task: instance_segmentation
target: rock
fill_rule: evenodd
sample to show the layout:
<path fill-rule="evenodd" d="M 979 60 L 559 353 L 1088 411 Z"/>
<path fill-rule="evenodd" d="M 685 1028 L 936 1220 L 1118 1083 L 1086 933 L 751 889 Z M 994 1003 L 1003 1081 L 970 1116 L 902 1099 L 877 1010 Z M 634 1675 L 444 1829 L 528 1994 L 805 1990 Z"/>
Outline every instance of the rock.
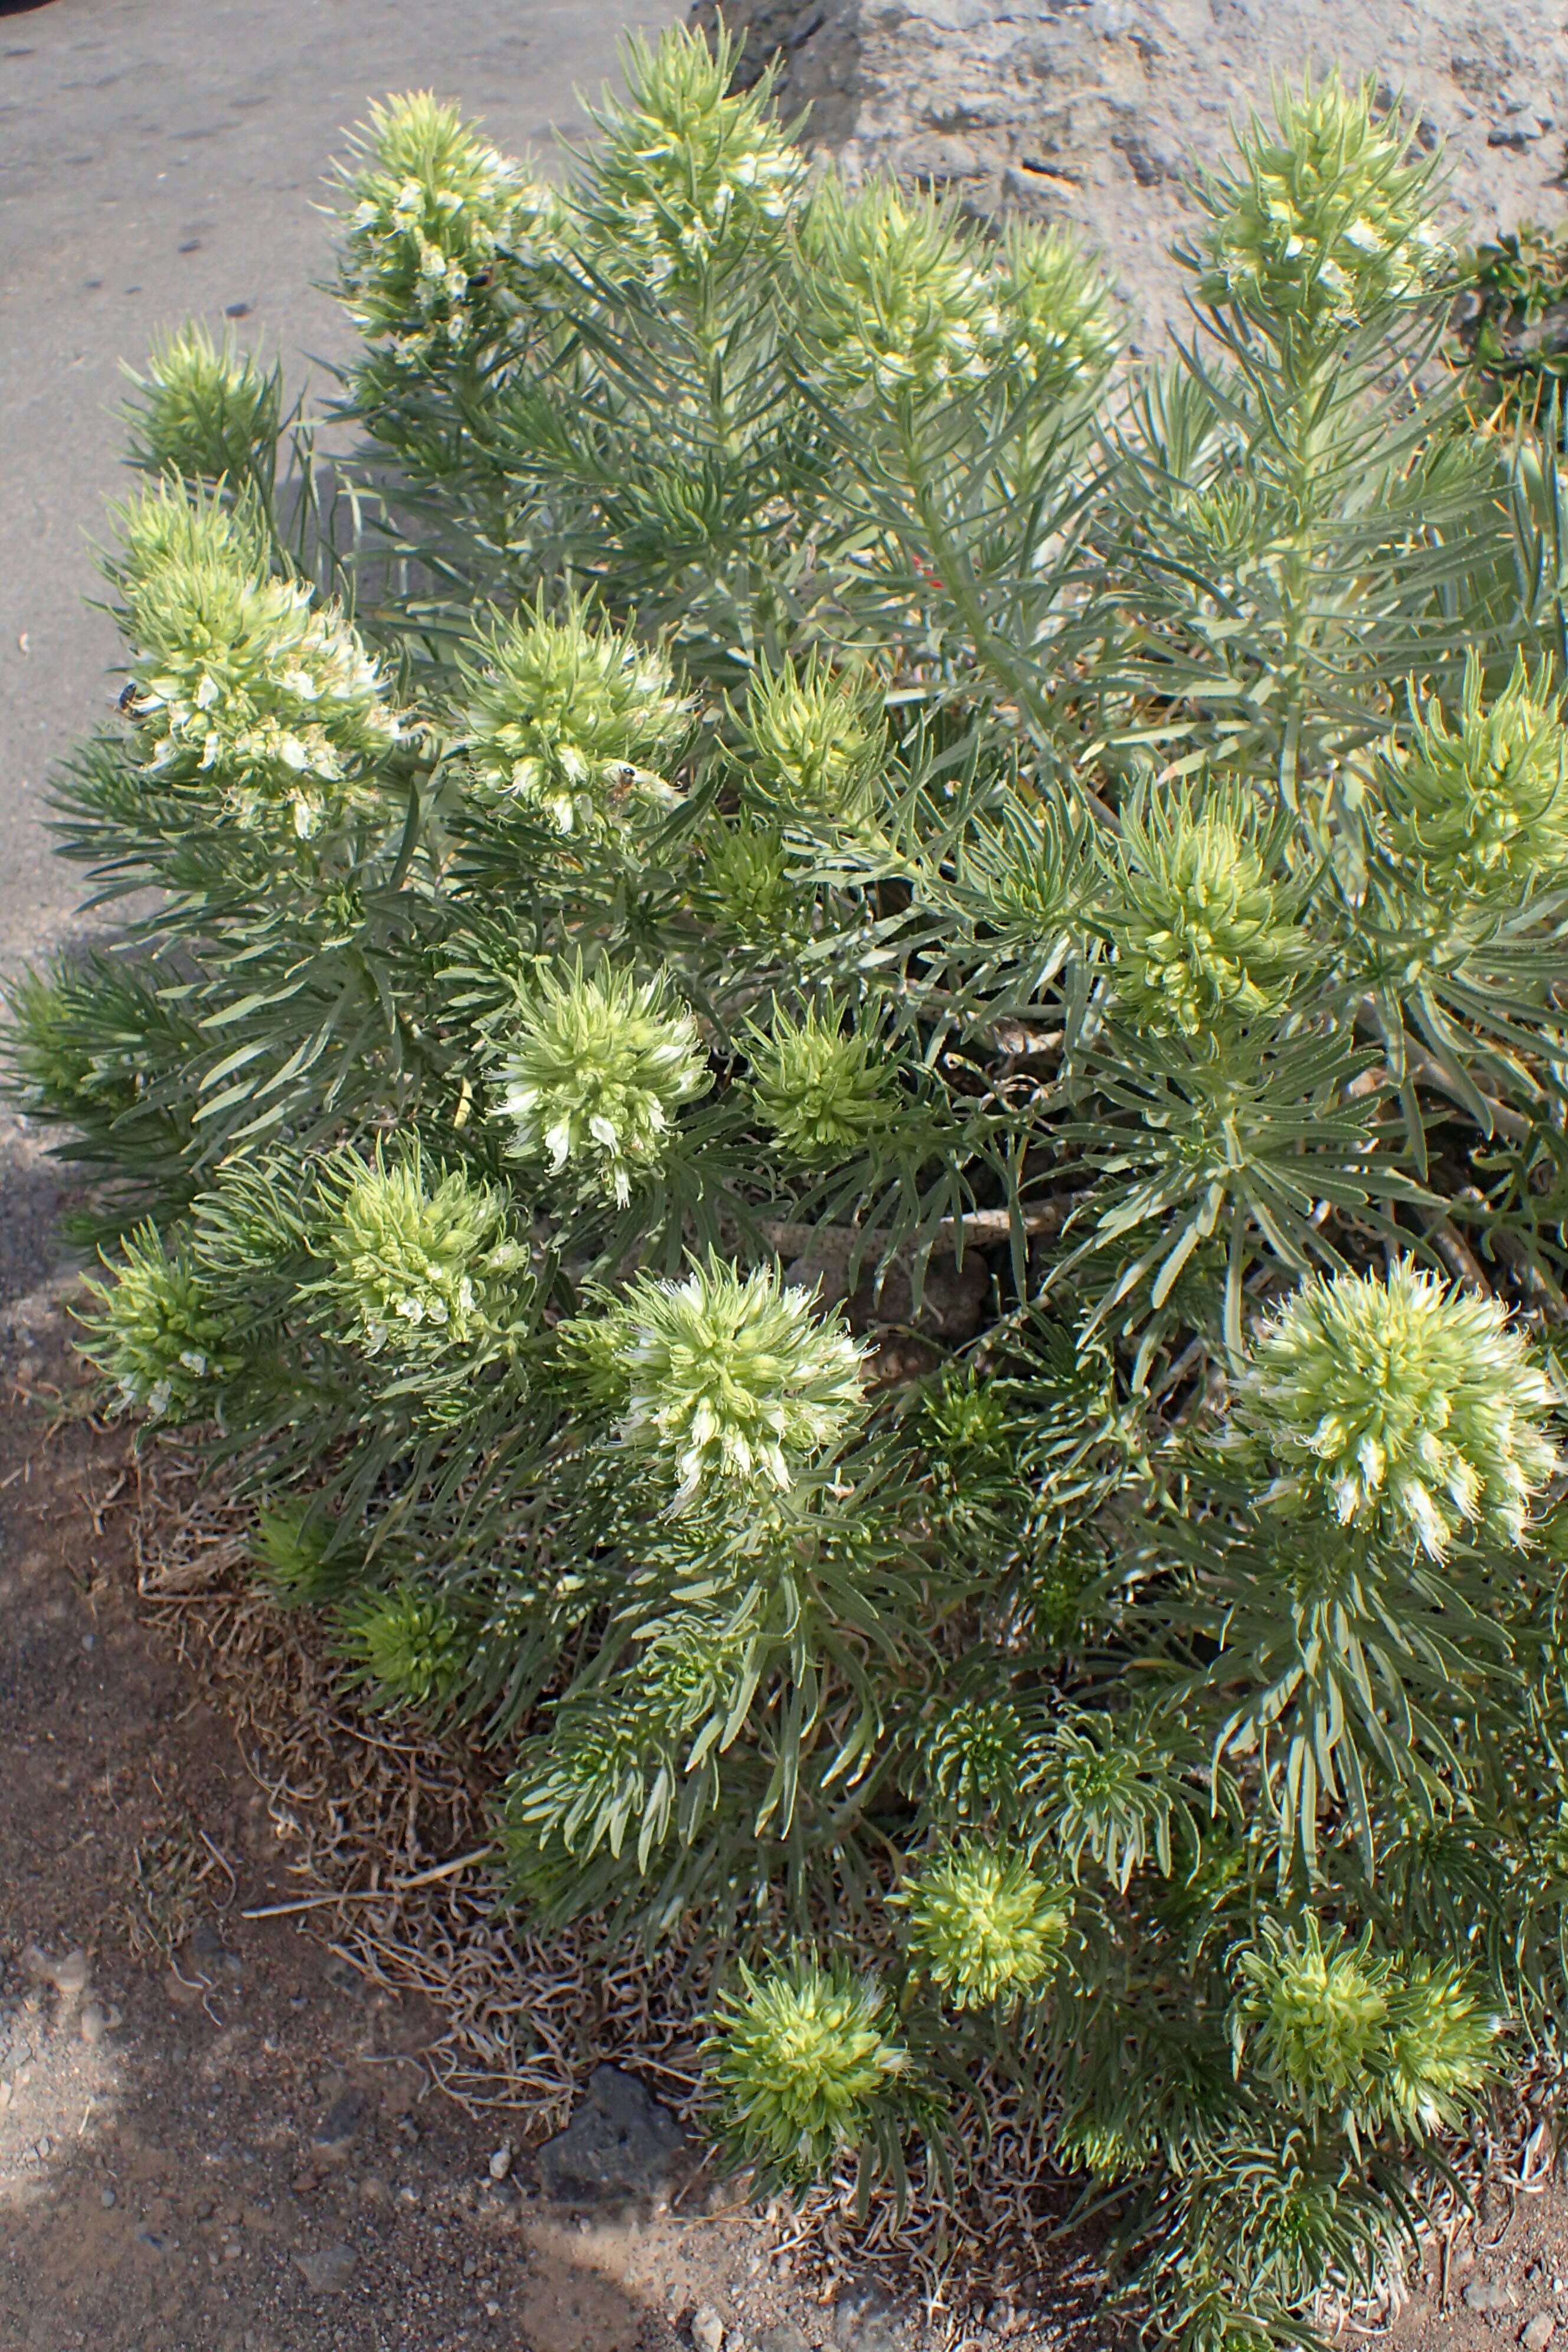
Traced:
<path fill-rule="evenodd" d="M 897 2352 L 899 2335 L 897 2318 L 884 2293 L 871 2282 L 860 2282 L 846 2289 L 838 2297 L 834 2310 L 834 2338 L 841 2352 Z"/>
<path fill-rule="evenodd" d="M 73 1998 L 84 1991 L 89 1980 L 89 1967 L 85 1952 L 79 1947 L 58 1962 L 35 1945 L 27 1945 L 22 1953 L 21 1962 L 24 1972 L 37 1983 L 51 1985 L 62 1997 Z"/>
<path fill-rule="evenodd" d="M 1489 2314 L 1508 2308 L 1508 2297 L 1505 2289 L 1494 2281 L 1484 2279 L 1472 2279 L 1468 2281 L 1462 2292 L 1462 2301 L 1470 2311 L 1479 2314 Z"/>
<path fill-rule="evenodd" d="M 511 2169 L 512 2151 L 510 2141 L 503 2141 L 500 2147 L 493 2151 L 489 2159 L 489 2176 L 491 2181 L 498 2182 L 504 2179 Z"/>
<path fill-rule="evenodd" d="M 356 2265 L 357 2257 L 353 2249 L 346 2243 L 339 2243 L 320 2252 L 309 2254 L 295 2253 L 291 2259 L 312 2291 L 322 2294 L 342 2292 L 347 2285 Z"/>
<path fill-rule="evenodd" d="M 363 2093 L 350 2085 L 333 2099 L 312 2137 L 310 2145 L 312 2157 L 319 2162 L 335 2163 L 345 2159 L 358 2133 L 365 2105 Z"/>
<path fill-rule="evenodd" d="M 89 2001 L 83 2008 L 80 2020 L 80 2032 L 82 2041 L 91 2046 L 100 2043 L 109 2029 L 107 2013 L 97 2001 Z"/>
<path fill-rule="evenodd" d="M 363 2202 L 379 2209 L 390 2209 L 393 2202 L 392 2193 L 386 2181 L 378 2175 L 367 2174 L 359 2183 L 359 2195 Z"/>
<path fill-rule="evenodd" d="M 100 2190 L 100 2205 L 106 2210 L 113 2210 L 117 2201 L 116 2192 L 113 2188 L 106 2185 Z"/>
<path fill-rule="evenodd" d="M 595 2204 L 624 2198 L 655 2198 L 666 2192 L 682 2160 L 686 2144 L 677 2122 L 637 2078 L 605 2063 L 594 2070 L 584 2099 L 565 2130 L 538 2149 L 535 2163 L 544 2192 L 557 2202 Z"/>
<path fill-rule="evenodd" d="M 1545 2352 L 1545 2348 L 1555 2332 L 1556 2321 L 1552 2314 L 1542 2311 L 1533 2315 L 1521 2333 L 1520 2341 L 1525 2352 Z"/>
<path fill-rule="evenodd" d="M 723 2320 L 712 2306 L 705 2304 L 697 2308 L 690 2321 L 689 2333 L 696 2352 L 722 2352 L 725 2332 Z"/>
<path fill-rule="evenodd" d="M 760 2331 L 756 2340 L 758 2352 L 811 2352 L 804 2332 L 792 2321 L 784 2321 L 770 2325 Z"/>

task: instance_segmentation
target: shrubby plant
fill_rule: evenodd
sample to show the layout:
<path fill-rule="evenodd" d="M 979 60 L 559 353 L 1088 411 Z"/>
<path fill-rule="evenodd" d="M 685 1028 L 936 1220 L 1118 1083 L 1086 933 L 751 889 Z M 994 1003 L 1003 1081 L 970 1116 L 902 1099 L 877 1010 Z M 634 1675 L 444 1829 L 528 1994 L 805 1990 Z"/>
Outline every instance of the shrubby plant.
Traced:
<path fill-rule="evenodd" d="M 1111 2254 L 1159 2339 L 1196 2351 L 1300 2340 L 1320 2291 L 1358 2292 L 1404 2259 L 1424 2171 L 1513 2052 L 1561 2031 L 1566 1841 L 1559 1346 L 1566 1276 L 1563 491 L 1550 436 L 1479 429 L 1442 351 L 1454 280 L 1433 168 L 1363 89 L 1307 87 L 1201 188 L 1192 345 L 1131 368 L 1106 283 L 1056 232 L 985 233 L 930 197 L 811 177 L 762 90 L 727 95 L 731 50 L 679 32 L 628 55 L 629 89 L 549 189 L 428 97 L 388 100 L 343 164 L 340 293 L 364 340 L 343 392 L 368 450 L 354 544 L 333 543 L 310 433 L 248 361 L 187 331 L 160 349 L 134 400 L 135 494 L 107 560 L 127 642 L 124 721 L 79 751 L 59 789 L 61 843 L 105 899 L 156 888 L 111 948 L 25 979 L 12 1003 L 15 1086 L 105 1181 L 86 1345 L 129 1408 L 188 1424 L 258 1504 L 258 1570 L 282 1600 L 321 1609 L 365 1690 L 488 1750 L 509 1896 L 547 1922 L 597 1912 L 616 1937 L 705 1934 L 720 1974 L 709 2054 L 716 2126 L 740 2163 L 795 2185 L 846 2164 L 912 2195 L 982 2144 L 984 2100 L 1012 2095 L 1116 2221 Z"/>

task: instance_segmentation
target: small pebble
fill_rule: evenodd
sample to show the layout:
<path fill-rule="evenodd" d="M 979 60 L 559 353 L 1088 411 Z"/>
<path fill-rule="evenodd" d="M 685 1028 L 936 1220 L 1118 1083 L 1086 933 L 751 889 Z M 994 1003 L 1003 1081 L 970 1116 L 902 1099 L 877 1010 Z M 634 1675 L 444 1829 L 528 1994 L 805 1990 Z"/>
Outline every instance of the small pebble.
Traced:
<path fill-rule="evenodd" d="M 353 2248 L 342 2242 L 312 2254 L 294 2253 L 293 2262 L 313 2291 L 320 2293 L 337 2293 L 346 2287 L 358 2260 Z"/>
<path fill-rule="evenodd" d="M 100 2043 L 108 2029 L 108 2021 L 105 2011 L 97 2001 L 89 2001 L 83 2008 L 80 2021 L 80 2032 L 83 2042 L 90 2045 Z"/>
<path fill-rule="evenodd" d="M 700 2305 L 695 2312 L 690 2322 L 691 2341 L 697 2352 L 722 2352 L 725 2333 L 723 2320 L 710 2305 Z"/>
<path fill-rule="evenodd" d="M 1520 2340 L 1526 2352 L 1544 2352 L 1555 2331 L 1556 2323 L 1552 2315 L 1541 2311 L 1531 2318 L 1522 2331 Z"/>
<path fill-rule="evenodd" d="M 504 2141 L 491 2154 L 489 2160 L 489 2172 L 490 2179 L 498 2181 L 505 2179 L 510 2171 L 512 2160 L 512 2150 L 510 2141 Z"/>
<path fill-rule="evenodd" d="M 100 2205 L 106 2210 L 113 2209 L 117 2201 L 116 2193 L 113 2188 L 106 2185 L 100 2190 Z"/>

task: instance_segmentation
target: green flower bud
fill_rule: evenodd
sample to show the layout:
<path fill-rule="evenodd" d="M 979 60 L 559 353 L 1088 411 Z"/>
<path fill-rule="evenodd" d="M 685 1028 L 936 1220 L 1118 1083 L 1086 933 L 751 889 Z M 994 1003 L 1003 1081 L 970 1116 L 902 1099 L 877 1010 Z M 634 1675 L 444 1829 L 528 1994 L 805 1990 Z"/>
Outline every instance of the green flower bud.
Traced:
<path fill-rule="evenodd" d="M 716 1490 L 743 1496 L 761 1487 L 787 1490 L 797 1469 L 837 1447 L 861 1418 L 863 1357 L 835 1311 L 818 1318 L 811 1293 L 784 1284 L 771 1266 L 742 1275 L 733 1266 L 711 1259 L 679 1283 L 640 1277 L 602 1311 L 563 1328 L 563 1340 L 585 1359 L 605 1398 L 623 1413 L 622 1439 L 676 1483 L 675 1511 Z"/>
<path fill-rule="evenodd" d="M 630 1200 L 633 1178 L 662 1165 L 673 1121 L 683 1106 L 705 1094 L 712 1081 L 691 1014 L 676 1011 L 663 979 L 641 984 L 606 967 L 586 977 L 580 963 L 560 974 L 543 972 L 532 991 L 522 992 L 502 1066 L 504 1090 L 500 1113 L 513 1125 L 512 1154 L 527 1160 L 547 1160 L 552 1173 L 574 1167 L 624 1207 Z"/>
<path fill-rule="evenodd" d="M 678 26 L 667 29 L 654 49 L 636 36 L 624 47 L 628 97 L 591 116 L 598 136 L 586 173 L 574 192 L 584 226 L 586 255 L 599 270 L 657 295 L 692 281 L 711 259 L 729 253 L 754 255 L 777 240 L 805 186 L 808 163 L 772 118 L 770 75 L 750 90 L 727 94 L 737 51 L 733 37 L 721 30 L 711 45 L 702 32 Z"/>
<path fill-rule="evenodd" d="M 1120 353 L 1121 339 L 1109 284 L 1085 259 L 1069 236 L 1055 226 L 1043 229 L 1015 220 L 1004 231 L 1001 291 L 1005 316 L 1005 339 L 1017 379 L 1036 393 L 1062 399 L 1091 389 L 1100 383 Z"/>
<path fill-rule="evenodd" d="M 450 1701 L 460 1683 L 466 1660 L 465 1630 L 460 1621 L 434 1600 L 409 1587 L 367 1596 L 345 1611 L 342 1622 L 344 1650 L 352 1662 L 349 1681 L 371 1686 L 381 1705 L 393 1709 L 440 1707 Z"/>
<path fill-rule="evenodd" d="M 741 729 L 742 741 L 752 755 L 751 780 L 759 792 L 794 814 L 820 820 L 853 823 L 866 813 L 875 780 L 887 754 L 881 693 L 875 684 L 850 674 L 835 674 L 814 650 L 801 667 L 787 660 L 776 674 L 760 663 L 751 677 Z"/>
<path fill-rule="evenodd" d="M 84 1318 L 89 1335 L 83 1351 L 115 1384 L 121 1407 L 144 1412 L 151 1420 L 174 1423 L 214 1417 L 224 1383 L 240 1369 L 233 1340 L 233 1317 L 213 1296 L 182 1238 L 167 1248 L 150 1220 L 121 1243 L 121 1259 L 108 1283 L 88 1283 L 97 1310 Z"/>
<path fill-rule="evenodd" d="M 748 1028 L 744 1038 L 752 1069 L 751 1094 L 758 1117 L 787 1155 L 805 1164 L 831 1166 L 868 1149 L 895 1126 L 900 1104 L 896 1066 L 875 1024 L 846 1034 L 839 1006 L 830 996 L 822 1011 L 812 1005 L 798 1021 L 774 1010 L 769 1029 Z"/>
<path fill-rule="evenodd" d="M 677 799 L 661 771 L 678 761 L 690 732 L 691 704 L 675 694 L 669 663 L 605 623 L 593 624 L 576 604 L 559 622 L 546 616 L 542 599 L 479 642 L 461 663 L 469 695 L 462 718 L 475 782 L 481 793 L 530 809 L 562 833 L 611 838 L 641 806 L 662 809 Z"/>
<path fill-rule="evenodd" d="M 173 472 L 192 479 L 242 481 L 255 467 L 270 481 L 281 421 L 282 388 L 280 369 L 262 374 L 248 354 L 237 352 L 228 335 L 216 346 L 205 328 L 193 320 L 153 350 L 144 378 L 127 367 L 124 371 L 136 391 L 128 405 L 132 461 L 158 475 Z"/>
<path fill-rule="evenodd" d="M 450 362 L 504 332 L 517 306 L 507 291 L 508 272 L 529 264 L 549 265 L 560 253 L 565 216 L 560 197 L 489 144 L 453 108 L 418 92 L 372 109 L 369 127 L 351 142 L 355 161 L 337 168 L 348 207 L 340 262 L 339 294 L 356 327 L 396 371 L 410 372 Z"/>
<path fill-rule="evenodd" d="M 1199 192 L 1210 222 L 1204 234 L 1200 295 L 1210 305 L 1236 301 L 1247 313 L 1315 336 L 1341 331 L 1391 304 L 1408 303 L 1423 295 L 1449 257 L 1430 221 L 1433 162 L 1412 156 L 1414 134 L 1394 118 L 1375 119 L 1373 80 L 1348 89 L 1336 74 L 1314 88 L 1309 80 L 1300 95 L 1284 89 L 1276 95 L 1276 138 L 1256 116 L 1242 140 L 1239 169 L 1206 176 Z"/>
<path fill-rule="evenodd" d="M 703 845 L 703 861 L 693 900 L 707 921 L 745 948 L 773 948 L 808 934 L 813 898 L 788 871 L 780 829 L 757 823 L 744 814 L 732 822 L 717 821 L 710 827 Z"/>
<path fill-rule="evenodd" d="M 409 1358 L 464 1349 L 515 1322 L 531 1285 L 527 1248 L 509 1236 L 506 1196 L 495 1188 L 471 1182 L 460 1170 L 436 1171 L 433 1186 L 416 1146 L 388 1168 L 379 1149 L 374 1165 L 351 1157 L 331 1174 L 325 1188 L 331 1209 L 324 1242 L 333 1267 L 327 1285 L 350 1318 L 355 1338 L 366 1354 Z"/>
<path fill-rule="evenodd" d="M 1374 1275 L 1313 1277 L 1283 1303 L 1259 1341 L 1236 1401 L 1239 1424 L 1264 1442 L 1286 1471 L 1290 1489 L 1317 1498 L 1345 1524 L 1381 1528 L 1439 1559 L 1463 1527 L 1516 1547 L 1525 1542 L 1531 1500 L 1558 1468 L 1558 1455 L 1541 1423 L 1555 1403 L 1553 1389 L 1499 1302 L 1451 1288 L 1404 1260 L 1384 1279 Z"/>
<path fill-rule="evenodd" d="M 830 178 L 816 193 L 802 226 L 801 320 L 816 377 L 825 394 L 847 409 L 952 398 L 987 376 L 1002 346 L 1007 318 L 1002 287 L 983 245 L 963 227 L 952 207 L 933 198 L 906 195 L 890 182 L 878 183 L 852 196 Z"/>
<path fill-rule="evenodd" d="M 1106 858 L 1103 898 L 1094 919 L 1117 951 L 1116 999 L 1137 1027 L 1208 1041 L 1226 1022 L 1248 1021 L 1279 1012 L 1289 997 L 1297 957 L 1296 920 L 1300 893 L 1271 880 L 1242 802 L 1232 793 L 1215 792 L 1200 805 L 1188 795 L 1151 807 L 1147 819 L 1130 809 L 1122 814 L 1120 839 Z"/>
<path fill-rule="evenodd" d="M 720 2129 L 740 2160 L 756 2166 L 765 2177 L 805 2189 L 828 2170 L 840 2154 L 858 2147 L 877 2108 L 909 2069 L 908 2053 L 896 2037 L 895 2021 L 878 1987 L 837 1962 L 830 1972 L 808 1958 L 797 1958 L 760 1977 L 740 1965 L 741 1991 L 722 1996 L 712 2034 L 704 2048 L 706 2079 L 717 2101 Z"/>
<path fill-rule="evenodd" d="M 307 583 L 269 576 L 250 545 L 246 520 L 198 507 L 183 527 L 170 510 L 176 501 L 161 487 L 126 517 L 132 686 L 131 713 L 151 751 L 148 772 L 172 784 L 216 787 L 228 814 L 243 827 L 264 826 L 284 818 L 298 837 L 307 838 L 355 799 L 360 772 L 381 757 L 398 736 L 377 667 L 338 607 L 316 607 Z"/>
<path fill-rule="evenodd" d="M 1072 1900 L 1066 1890 L 1037 1876 L 1018 1856 L 1005 1859 L 968 1842 L 922 1867 L 899 1898 L 908 1908 L 910 1958 L 959 2010 L 985 2007 L 1038 1990 L 1055 1970 L 1064 1948 Z"/>
<path fill-rule="evenodd" d="M 1480 898 L 1516 898 L 1533 882 L 1558 883 L 1568 862 L 1568 788 L 1561 695 L 1551 692 L 1551 670 L 1544 666 L 1531 679 L 1520 655 L 1508 684 L 1486 709 L 1481 665 L 1473 651 L 1467 659 L 1458 731 L 1451 731 L 1439 704 L 1420 707 L 1411 688 L 1411 737 L 1382 763 L 1384 843 L 1389 855 L 1419 895 L 1442 901 L 1457 891 Z"/>

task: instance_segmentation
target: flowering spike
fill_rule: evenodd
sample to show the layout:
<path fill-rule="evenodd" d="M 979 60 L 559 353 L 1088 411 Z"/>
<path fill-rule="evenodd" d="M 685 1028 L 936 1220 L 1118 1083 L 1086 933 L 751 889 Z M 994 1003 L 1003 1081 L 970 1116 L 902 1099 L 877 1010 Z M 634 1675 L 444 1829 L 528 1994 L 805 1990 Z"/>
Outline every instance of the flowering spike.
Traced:
<path fill-rule="evenodd" d="M 691 704 L 675 692 L 669 663 L 606 623 L 595 623 L 574 604 L 559 621 L 546 615 L 542 596 L 535 609 L 524 609 L 480 640 L 461 663 L 468 691 L 463 722 L 474 777 L 480 793 L 528 807 L 562 833 L 609 837 L 640 804 L 666 807 L 677 799 L 663 772 L 678 761 L 689 733 Z"/>
<path fill-rule="evenodd" d="M 799 1020 L 775 1011 L 769 1029 L 750 1029 L 745 1037 L 752 1067 L 752 1094 L 760 1118 L 789 1156 L 806 1164 L 833 1164 L 866 1149 L 892 1131 L 900 1101 L 895 1066 L 875 1024 L 845 1033 L 841 1010 L 830 996 L 823 1009 L 812 1005 Z"/>
<path fill-rule="evenodd" d="M 1436 1559 L 1464 1527 L 1517 1547 L 1525 1540 L 1531 1501 L 1558 1467 L 1558 1455 L 1541 1422 L 1556 1402 L 1552 1388 L 1499 1302 L 1449 1288 L 1405 1259 L 1387 1275 L 1315 1276 L 1287 1299 L 1259 1340 L 1237 1401 L 1241 1423 L 1259 1435 L 1302 1489 L 1320 1497 L 1344 1524 L 1388 1526 Z"/>
<path fill-rule="evenodd" d="M 1394 115 L 1378 119 L 1371 80 L 1348 88 L 1336 73 L 1318 84 L 1276 92 L 1276 136 L 1256 116 L 1242 139 L 1239 168 L 1205 176 L 1198 191 L 1210 220 L 1202 238 L 1200 293 L 1213 306 L 1234 300 L 1251 317 L 1312 338 L 1339 332 L 1390 304 L 1408 303 L 1425 292 L 1448 257 L 1431 222 L 1433 163 L 1428 157 L 1411 161 L 1414 134 Z"/>
<path fill-rule="evenodd" d="M 705 1491 L 787 1490 L 798 1467 L 835 1448 L 860 1418 L 863 1356 L 834 1311 L 818 1318 L 811 1294 L 784 1284 L 771 1266 L 742 1275 L 734 1267 L 711 1259 L 679 1283 L 640 1277 L 603 1313 L 565 1327 L 563 1337 L 587 1357 L 607 1395 L 624 1410 L 623 1437 L 677 1482 L 672 1508 L 682 1511 Z"/>
<path fill-rule="evenodd" d="M 477 1338 L 515 1319 L 528 1278 L 527 1249 L 508 1238 L 505 1196 L 497 1189 L 472 1183 L 460 1170 L 437 1171 L 432 1185 L 416 1146 L 389 1167 L 380 1150 L 372 1165 L 350 1156 L 339 1171 L 326 1244 L 333 1265 L 329 1286 L 350 1316 L 364 1352 L 411 1356 L 466 1348 Z"/>
<path fill-rule="evenodd" d="M 760 662 L 750 680 L 741 730 L 742 742 L 752 756 L 752 780 L 759 792 L 802 817 L 852 823 L 865 812 L 887 749 L 881 695 L 875 684 L 852 673 L 836 673 L 813 651 L 802 666 L 786 660 L 776 673 Z"/>
<path fill-rule="evenodd" d="M 630 1200 L 632 1179 L 662 1164 L 674 1119 L 682 1107 L 704 1094 L 712 1082 L 692 1016 L 675 1010 L 668 987 L 661 978 L 643 984 L 606 967 L 586 977 L 580 962 L 562 974 L 543 972 L 534 989 L 520 997 L 517 1021 L 503 1062 L 504 1089 L 500 1111 L 513 1126 L 512 1153 L 526 1160 L 545 1160 L 554 1173 L 576 1165 L 623 1207 Z"/>
<path fill-rule="evenodd" d="M 1568 865 L 1568 734 L 1562 720 L 1562 696 L 1552 692 L 1549 667 L 1531 677 L 1521 653 L 1506 687 L 1487 708 L 1481 664 L 1472 650 L 1467 658 L 1457 730 L 1451 730 L 1439 704 L 1418 705 L 1414 687 L 1410 689 L 1411 735 L 1383 763 L 1385 843 L 1393 859 L 1418 892 L 1440 899 L 1458 890 L 1483 898 L 1516 896 L 1533 880 L 1556 881 Z"/>
<path fill-rule="evenodd" d="M 734 38 L 721 29 L 711 44 L 701 31 L 678 26 L 668 28 L 655 47 L 635 36 L 624 47 L 627 97 L 592 117 L 601 137 L 575 194 L 595 266 L 660 295 L 690 283 L 714 255 L 754 251 L 778 236 L 804 190 L 809 166 L 772 117 L 770 74 L 749 91 L 728 90 L 735 59 Z"/>
<path fill-rule="evenodd" d="M 1130 809 L 1122 817 L 1120 842 L 1107 866 L 1107 888 L 1098 920 L 1117 950 L 1116 995 L 1135 1024 L 1153 1032 L 1206 1039 L 1226 1020 L 1252 1019 L 1281 1010 L 1289 992 L 1294 959 L 1294 898 L 1270 879 L 1244 805 L 1237 795 L 1216 792 L 1200 804 L 1186 797 L 1154 805 L 1146 818 Z"/>
<path fill-rule="evenodd" d="M 1065 1942 L 1072 1899 L 1067 1889 L 1040 1878 L 1017 1856 L 1004 1858 L 967 1842 L 937 1857 L 917 1872 L 900 1898 L 909 1911 L 910 1957 L 928 1978 L 959 2009 L 987 2007 L 1038 1990 L 1054 1971 Z"/>
<path fill-rule="evenodd" d="M 809 1958 L 797 1958 L 760 1977 L 740 1965 L 741 1991 L 723 1995 L 705 2054 L 707 2080 L 717 2097 L 721 2129 L 741 2160 L 756 2165 L 766 2178 L 805 2188 L 827 2170 L 840 2153 L 858 2146 L 877 2106 L 907 2072 L 909 2060 L 884 1998 L 870 1980 L 855 1977 L 840 1962 L 828 1971 Z"/>
<path fill-rule="evenodd" d="M 247 353 L 237 352 L 227 333 L 218 346 L 200 322 L 191 321 L 153 348 L 145 376 L 125 368 L 135 393 L 128 404 L 132 461 L 154 474 L 241 483 L 255 467 L 269 480 L 281 422 L 281 377 L 279 369 L 263 374 Z"/>
<path fill-rule="evenodd" d="M 150 751 L 149 772 L 168 784 L 216 787 L 226 811 L 247 829 L 284 820 L 298 837 L 308 838 L 355 800 L 361 773 L 396 740 L 397 724 L 386 706 L 379 669 L 339 607 L 316 605 L 308 583 L 268 574 L 253 520 L 199 502 L 180 518 L 178 494 L 163 484 L 120 517 L 126 544 L 127 625 L 132 646 L 131 714 Z"/>
<path fill-rule="evenodd" d="M 455 109 L 417 92 L 371 109 L 370 125 L 353 141 L 353 160 L 337 168 L 348 205 L 340 263 L 339 294 L 358 330 L 396 372 L 410 373 L 466 358 L 479 345 L 504 332 L 515 307 L 505 286 L 509 268 L 553 262 L 560 250 L 565 211 L 558 195 L 494 148 Z"/>
<path fill-rule="evenodd" d="M 183 1239 L 167 1248 L 150 1221 L 125 1238 L 111 1280 L 87 1284 L 97 1311 L 87 1318 L 87 1355 L 115 1383 L 121 1405 L 171 1423 L 212 1418 L 225 1383 L 240 1367 L 232 1341 L 232 1318 L 214 1297 Z"/>

